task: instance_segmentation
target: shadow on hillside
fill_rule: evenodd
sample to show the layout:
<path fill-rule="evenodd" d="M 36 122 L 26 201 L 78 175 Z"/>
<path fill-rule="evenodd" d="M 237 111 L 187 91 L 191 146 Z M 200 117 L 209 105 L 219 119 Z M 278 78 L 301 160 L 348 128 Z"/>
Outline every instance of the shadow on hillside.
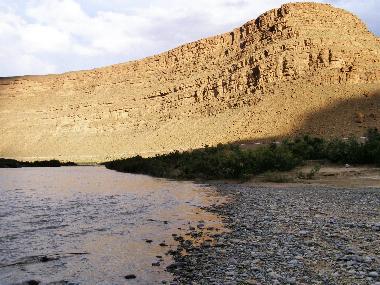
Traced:
<path fill-rule="evenodd" d="M 288 135 L 277 137 L 264 137 L 260 139 L 255 139 L 254 141 L 270 142 L 280 140 L 288 137 L 292 137 L 306 134 L 324 137 L 326 138 L 337 137 L 348 137 L 352 135 L 359 137 L 364 135 L 369 128 L 375 128 L 380 129 L 380 90 L 379 90 L 370 94 L 366 94 L 359 98 L 345 100 L 321 110 L 317 112 L 311 113 L 301 120 L 299 125 L 292 130 Z M 247 140 L 234 142 L 241 144 L 241 143 L 248 144 L 253 141 Z"/>
<path fill-rule="evenodd" d="M 380 129 L 380 90 L 374 93 L 364 95 L 360 98 L 350 99 L 346 100 L 315 113 L 309 114 L 300 126 L 298 130 L 294 130 L 294 134 L 304 134 L 306 133 L 313 134 L 325 137 L 354 135 L 358 136 L 362 135 L 370 128 L 376 128 Z"/>

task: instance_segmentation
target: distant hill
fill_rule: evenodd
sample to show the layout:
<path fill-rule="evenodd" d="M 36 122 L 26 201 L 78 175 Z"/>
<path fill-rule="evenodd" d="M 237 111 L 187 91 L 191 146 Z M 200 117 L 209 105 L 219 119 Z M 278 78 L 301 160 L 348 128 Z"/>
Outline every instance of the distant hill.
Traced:
<path fill-rule="evenodd" d="M 54 159 L 81 162 L 102 161 L 139 154 L 148 156 L 173 150 L 184 150 L 234 141 L 275 139 L 300 133 L 309 133 L 326 137 L 337 136 L 360 135 L 369 127 L 380 127 L 380 39 L 373 35 L 357 17 L 348 12 L 325 4 L 307 3 L 294 3 L 272 10 L 230 32 L 184 45 L 164 53 L 140 60 L 87 71 L 72 72 L 58 75 L 0 78 L 0 157 L 4 157 L 28 160 L 39 159 Z"/>

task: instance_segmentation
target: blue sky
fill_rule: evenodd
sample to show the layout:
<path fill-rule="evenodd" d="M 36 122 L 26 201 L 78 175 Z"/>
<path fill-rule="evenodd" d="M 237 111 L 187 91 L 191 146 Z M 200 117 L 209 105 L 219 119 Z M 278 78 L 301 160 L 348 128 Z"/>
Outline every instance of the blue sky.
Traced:
<path fill-rule="evenodd" d="M 0 76 L 9 76 L 31 74 L 59 73 L 72 70 L 88 69 L 141 58 L 167 50 L 187 42 L 228 31 L 256 17 L 267 10 L 278 7 L 289 0 L 265 0 L 259 1 L 245 0 L 87 0 L 0 0 Z M 358 15 L 376 35 L 380 35 L 380 22 L 379 18 L 380 0 L 323 0 L 322 2 L 346 9 Z"/>

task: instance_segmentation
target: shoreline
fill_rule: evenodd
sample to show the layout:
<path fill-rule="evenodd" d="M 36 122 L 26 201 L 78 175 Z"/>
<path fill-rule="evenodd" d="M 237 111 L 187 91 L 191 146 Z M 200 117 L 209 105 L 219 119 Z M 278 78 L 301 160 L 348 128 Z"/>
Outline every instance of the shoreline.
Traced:
<path fill-rule="evenodd" d="M 263 182 L 267 177 L 258 176 L 247 182 L 231 181 L 192 181 L 209 187 L 218 195 L 215 203 L 198 209 L 217 215 L 224 223 L 219 225 L 209 225 L 207 218 L 199 216 L 190 223 L 186 221 L 178 232 L 169 231 L 169 236 L 174 239 L 173 245 L 167 253 L 172 256 L 175 262 L 171 264 L 153 262 L 152 266 L 159 266 L 174 274 L 174 280 L 162 284 L 231 284 L 361 284 L 380 285 L 380 168 L 360 166 L 360 167 L 324 165 L 312 179 L 296 183 L 283 183 Z M 295 178 L 299 172 L 306 172 L 315 165 L 311 163 L 282 174 Z"/>
<path fill-rule="evenodd" d="M 213 235 L 213 243 L 207 242 L 198 247 L 178 237 L 180 244 L 176 250 L 171 252 L 175 261 L 174 265 L 168 267 L 168 271 L 174 274 L 176 284 L 331 284 L 380 284 L 380 187 L 355 187 L 327 186 L 315 184 L 275 184 L 255 185 L 251 183 L 222 183 L 210 183 L 220 195 L 227 198 L 226 204 L 208 206 L 206 210 L 217 214 L 223 218 L 227 231 Z M 203 234 L 203 229 L 192 228 L 185 234 L 201 238 Z"/>
<path fill-rule="evenodd" d="M 285 172 L 265 173 L 257 176 L 246 182 L 246 184 L 256 186 L 261 185 L 266 186 L 270 185 L 285 186 L 297 185 L 302 186 L 315 185 L 331 187 L 361 188 L 365 187 L 366 188 L 371 187 L 380 188 L 380 168 L 372 165 L 363 165 L 359 166 L 343 165 L 328 163 L 321 164 L 317 161 L 306 161 L 304 165 L 297 167 L 290 171 Z M 309 178 L 304 178 L 311 172 L 318 167 L 318 170 Z"/>
<path fill-rule="evenodd" d="M 77 164 L 76 163 L 67 161 L 68 162 L 63 162 L 58 160 L 52 159 L 54 160 L 47 160 L 27 161 L 20 161 L 13 159 L 4 158 L 0 158 L 0 168 L 13 168 L 34 167 L 60 167 L 67 166 L 71 167 L 73 166 L 77 166 Z"/>
<path fill-rule="evenodd" d="M 0 170 L 0 194 L 3 198 L 0 202 L 2 213 L 3 250 L 0 265 L 0 284 L 52 284 L 159 284 L 171 284 L 172 275 L 164 270 L 173 262 L 171 256 L 166 254 L 168 250 L 174 250 L 177 245 L 177 234 L 181 236 L 188 227 L 201 228 L 210 233 L 222 231 L 222 223 L 217 216 L 200 209 L 216 203 L 223 202 L 215 192 L 206 185 L 197 185 L 191 182 L 179 182 L 139 175 L 130 175 L 112 171 L 101 167 L 83 167 L 4 169 Z M 125 276 L 135 276 L 135 280 L 126 281 Z M 193 240 L 189 235 L 188 240 Z"/>

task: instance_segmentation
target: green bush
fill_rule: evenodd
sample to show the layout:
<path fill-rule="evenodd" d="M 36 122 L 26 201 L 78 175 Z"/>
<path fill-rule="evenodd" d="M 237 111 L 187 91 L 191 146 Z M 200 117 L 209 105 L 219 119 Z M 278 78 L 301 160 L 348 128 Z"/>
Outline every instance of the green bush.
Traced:
<path fill-rule="evenodd" d="M 366 141 L 362 143 L 353 137 L 348 140 L 336 139 L 328 141 L 317 137 L 305 136 L 286 140 L 279 144 L 273 144 L 254 150 L 241 149 L 238 145 L 220 145 L 180 153 L 176 151 L 169 154 L 161 155 L 149 158 L 143 158 L 139 156 L 105 163 L 105 167 L 124 172 L 147 174 L 159 177 L 190 179 L 198 178 L 209 179 L 244 179 L 250 176 L 270 171 L 274 172 L 291 170 L 305 160 L 327 160 L 336 163 L 369 164 L 380 164 L 380 134 L 376 129 L 368 130 Z M 317 171 L 305 175 L 306 179 L 313 177 Z"/>
<path fill-rule="evenodd" d="M 306 136 L 296 138 L 293 140 L 286 140 L 282 143 L 295 155 L 302 159 L 306 160 L 310 160 L 323 159 L 325 154 L 324 152 L 326 147 L 326 142 L 323 138 L 312 137 L 308 135 L 304 135 Z"/>
<path fill-rule="evenodd" d="M 0 158 L 0 168 L 9 168 L 30 167 L 52 167 L 71 166 L 75 166 L 76 164 L 72 162 L 61 162 L 57 160 L 42 161 L 26 162 L 9 159 L 6 159 Z"/>
<path fill-rule="evenodd" d="M 9 159 L 0 158 L 0 168 L 18 168 L 22 167 L 21 163 L 15 160 Z"/>
<path fill-rule="evenodd" d="M 118 160 L 106 163 L 105 164 L 107 168 L 113 169 L 124 172 L 147 174 L 159 177 L 178 178 L 182 178 L 191 179 L 195 178 L 214 179 L 231 179 L 244 178 L 250 175 L 264 172 L 268 170 L 277 170 L 281 171 L 293 169 L 300 161 L 286 148 L 281 146 L 272 148 L 264 147 L 256 151 L 248 150 L 242 150 L 239 146 L 233 145 L 218 145 L 218 146 L 181 153 L 177 152 L 150 158 L 143 158 L 138 156 L 122 160 Z"/>
<path fill-rule="evenodd" d="M 365 156 L 364 156 L 366 163 L 371 163 L 375 164 L 380 165 L 380 134 L 377 129 L 369 129 L 367 133 L 367 140 L 363 148 L 363 152 Z"/>

